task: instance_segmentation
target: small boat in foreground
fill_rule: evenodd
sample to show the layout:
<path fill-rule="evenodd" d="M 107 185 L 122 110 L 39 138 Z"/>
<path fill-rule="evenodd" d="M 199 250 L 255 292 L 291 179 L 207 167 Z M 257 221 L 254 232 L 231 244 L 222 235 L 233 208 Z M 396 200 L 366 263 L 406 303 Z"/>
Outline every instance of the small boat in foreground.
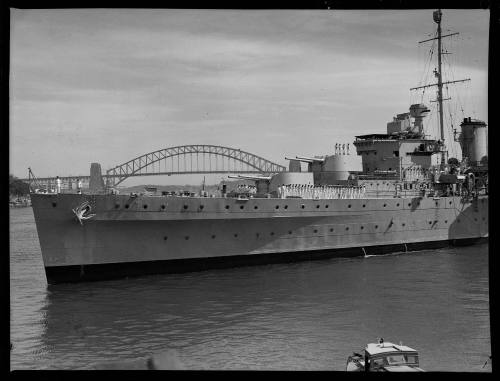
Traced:
<path fill-rule="evenodd" d="M 355 352 L 347 358 L 346 371 L 366 371 L 375 372 L 380 371 L 403 372 L 423 372 L 424 370 L 419 367 L 419 357 L 417 351 L 407 346 L 394 344 L 380 339 L 378 343 L 369 343 L 361 354 Z"/>

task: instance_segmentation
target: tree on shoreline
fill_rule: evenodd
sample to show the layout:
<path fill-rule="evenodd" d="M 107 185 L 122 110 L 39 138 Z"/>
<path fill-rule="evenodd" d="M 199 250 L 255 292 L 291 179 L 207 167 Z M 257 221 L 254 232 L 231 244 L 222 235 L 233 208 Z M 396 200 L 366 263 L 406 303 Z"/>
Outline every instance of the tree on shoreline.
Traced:
<path fill-rule="evenodd" d="M 29 185 L 16 177 L 10 174 L 9 177 L 9 193 L 10 195 L 14 195 L 18 197 L 23 196 L 25 196 L 29 194 Z"/>

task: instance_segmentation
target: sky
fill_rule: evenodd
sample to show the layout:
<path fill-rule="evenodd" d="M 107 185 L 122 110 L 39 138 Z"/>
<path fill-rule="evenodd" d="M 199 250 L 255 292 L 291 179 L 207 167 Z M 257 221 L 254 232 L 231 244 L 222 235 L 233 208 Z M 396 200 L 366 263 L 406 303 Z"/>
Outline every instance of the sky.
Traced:
<path fill-rule="evenodd" d="M 104 171 L 148 152 L 179 145 L 212 144 L 241 149 L 286 166 L 285 156 L 308 156 L 333 154 L 335 143 L 352 143 L 357 135 L 386 132 L 386 124 L 397 114 L 408 112 L 410 104 L 423 102 L 434 111 L 423 123 L 431 137 L 437 136 L 437 117 L 434 88 L 422 94 L 408 89 L 436 81 L 432 76 L 435 60 L 429 64 L 429 54 L 432 43 L 417 43 L 433 37 L 436 29 L 431 10 L 239 10 L 107 9 L 25 10 L 11 9 L 10 68 L 10 174 L 26 178 L 28 166 L 39 177 L 89 174 L 90 162 L 100 162 Z M 450 95 L 453 100 L 445 102 L 445 122 L 457 129 L 463 117 L 471 116 L 487 122 L 488 46 L 489 10 L 443 10 L 443 33 L 460 32 L 458 36 L 444 38 L 443 50 L 452 53 L 444 56 L 444 80 L 472 79 L 445 89 L 444 96 Z M 146 183 L 169 184 L 199 183 L 200 175 L 170 177 L 130 178 L 125 185 Z M 450 156 L 460 156 L 458 144 L 450 145 Z M 445 137 L 450 144 L 452 134 L 448 131 Z"/>

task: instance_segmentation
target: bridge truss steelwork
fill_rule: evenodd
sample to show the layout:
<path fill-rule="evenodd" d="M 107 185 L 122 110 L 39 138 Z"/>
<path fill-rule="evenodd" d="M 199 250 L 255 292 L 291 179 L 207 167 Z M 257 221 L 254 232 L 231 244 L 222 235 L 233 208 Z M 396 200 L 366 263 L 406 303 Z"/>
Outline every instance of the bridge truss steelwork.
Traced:
<path fill-rule="evenodd" d="M 136 176 L 183 174 L 226 173 L 275 173 L 285 171 L 286 167 L 279 165 L 261 157 L 242 150 L 228 147 L 211 145 L 187 145 L 167 148 L 145 154 L 108 170 L 105 176 L 108 186 L 116 186 L 129 177 Z"/>

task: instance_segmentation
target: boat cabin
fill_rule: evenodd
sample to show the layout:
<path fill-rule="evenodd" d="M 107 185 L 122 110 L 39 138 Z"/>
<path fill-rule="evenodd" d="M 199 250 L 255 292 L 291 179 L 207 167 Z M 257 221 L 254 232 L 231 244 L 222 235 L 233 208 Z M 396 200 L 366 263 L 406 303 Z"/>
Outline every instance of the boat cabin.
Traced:
<path fill-rule="evenodd" d="M 367 345 L 362 354 L 355 353 L 348 358 L 346 369 L 348 371 L 423 371 L 419 366 L 419 357 L 417 351 L 407 346 L 390 343 L 382 341 L 378 343 L 371 343 Z"/>

